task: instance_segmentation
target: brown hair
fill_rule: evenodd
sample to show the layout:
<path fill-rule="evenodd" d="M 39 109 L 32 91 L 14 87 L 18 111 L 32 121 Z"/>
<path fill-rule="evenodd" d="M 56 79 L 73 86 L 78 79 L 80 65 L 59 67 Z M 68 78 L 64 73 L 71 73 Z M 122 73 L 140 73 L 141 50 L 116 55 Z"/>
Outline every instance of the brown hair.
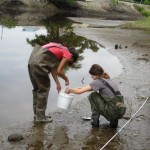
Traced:
<path fill-rule="evenodd" d="M 110 77 L 106 72 L 105 73 L 103 69 L 100 65 L 96 64 L 93 64 L 90 69 L 89 72 L 91 75 L 98 75 L 103 78 L 109 79 Z"/>
<path fill-rule="evenodd" d="M 79 56 L 78 50 L 77 52 L 76 49 L 72 47 L 68 49 L 69 51 L 72 55 L 73 62 L 70 62 L 69 65 L 71 65 L 75 62 L 76 62 Z"/>

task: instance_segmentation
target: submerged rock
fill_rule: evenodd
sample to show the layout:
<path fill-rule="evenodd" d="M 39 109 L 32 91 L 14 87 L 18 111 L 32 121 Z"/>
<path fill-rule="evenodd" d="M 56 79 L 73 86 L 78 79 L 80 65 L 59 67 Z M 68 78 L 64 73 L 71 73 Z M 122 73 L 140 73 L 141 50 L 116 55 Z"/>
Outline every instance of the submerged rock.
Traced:
<path fill-rule="evenodd" d="M 25 138 L 20 134 L 14 133 L 16 134 L 12 134 L 8 136 L 8 141 L 12 141 L 16 142 L 21 140 Z"/>

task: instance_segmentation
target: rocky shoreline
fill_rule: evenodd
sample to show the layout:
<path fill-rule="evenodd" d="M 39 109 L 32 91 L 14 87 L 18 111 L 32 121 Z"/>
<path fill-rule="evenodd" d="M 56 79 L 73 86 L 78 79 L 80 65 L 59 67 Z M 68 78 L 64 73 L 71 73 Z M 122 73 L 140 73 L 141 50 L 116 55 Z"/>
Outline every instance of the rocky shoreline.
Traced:
<path fill-rule="evenodd" d="M 138 6 L 146 7 L 145 5 L 143 6 L 139 4 L 136 4 L 119 1 L 118 3 L 108 0 L 103 0 L 83 1 L 77 1 L 69 4 L 63 9 L 64 8 L 60 8 L 51 3 L 47 3 L 46 1 L 28 0 L 19 0 L 17 1 L 1 1 L 0 4 L 0 8 L 4 11 L 0 11 L 0 14 L 3 14 L 3 12 L 8 13 L 13 9 L 17 14 L 17 10 L 19 12 L 31 12 L 31 16 L 32 14 L 32 12 L 42 12 L 47 16 L 53 16 L 59 13 L 67 13 L 67 12 L 78 16 L 87 17 L 105 17 L 106 19 L 131 20 L 136 20 L 142 18 L 142 15 L 136 10 L 135 5 L 140 5 Z"/>

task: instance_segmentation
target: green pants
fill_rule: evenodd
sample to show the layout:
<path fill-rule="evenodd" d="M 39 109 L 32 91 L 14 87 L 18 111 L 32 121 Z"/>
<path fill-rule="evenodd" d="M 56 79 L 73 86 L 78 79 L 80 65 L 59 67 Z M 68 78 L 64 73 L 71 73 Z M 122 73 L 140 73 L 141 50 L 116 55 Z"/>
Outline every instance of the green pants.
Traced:
<path fill-rule="evenodd" d="M 115 98 L 111 97 L 102 96 L 97 92 L 92 92 L 89 96 L 89 100 L 91 105 L 92 117 L 93 119 L 97 117 L 98 119 L 100 115 L 104 116 L 106 119 L 110 121 L 111 120 L 121 119 L 125 113 L 126 112 L 126 108 L 124 104 L 123 96 L 119 95 L 114 97 Z"/>
<path fill-rule="evenodd" d="M 41 119 L 45 117 L 45 111 L 47 106 L 47 102 L 50 88 L 50 81 L 49 74 L 53 68 L 57 67 L 57 66 L 59 62 L 58 58 L 56 56 L 46 49 L 43 49 L 41 46 L 37 45 L 36 45 L 33 50 L 29 59 L 28 66 L 29 75 L 33 86 L 33 106 L 34 114 L 36 118 Z"/>

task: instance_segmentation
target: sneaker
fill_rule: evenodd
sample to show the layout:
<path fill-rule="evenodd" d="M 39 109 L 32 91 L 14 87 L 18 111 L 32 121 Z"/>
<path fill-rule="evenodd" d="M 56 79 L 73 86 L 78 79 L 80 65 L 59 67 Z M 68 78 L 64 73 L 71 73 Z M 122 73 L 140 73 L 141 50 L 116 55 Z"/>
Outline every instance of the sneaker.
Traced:
<path fill-rule="evenodd" d="M 48 118 L 46 117 L 42 119 L 35 119 L 35 122 L 40 123 L 46 123 L 54 121 L 51 119 L 53 118 Z"/>

